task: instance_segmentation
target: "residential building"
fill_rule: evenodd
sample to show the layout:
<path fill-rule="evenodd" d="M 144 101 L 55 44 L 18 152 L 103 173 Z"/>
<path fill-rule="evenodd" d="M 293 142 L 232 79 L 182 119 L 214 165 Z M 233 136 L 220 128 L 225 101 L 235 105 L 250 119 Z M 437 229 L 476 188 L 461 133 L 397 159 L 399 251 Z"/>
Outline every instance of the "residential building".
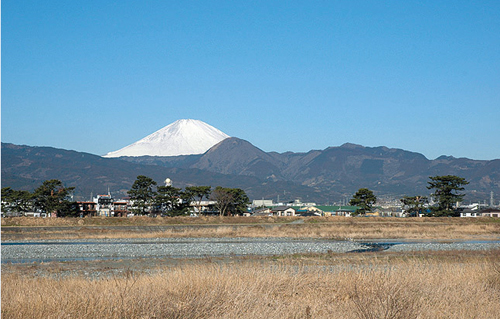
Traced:
<path fill-rule="evenodd" d="M 460 217 L 482 217 L 482 214 L 477 210 L 470 209 L 466 208 L 467 209 L 463 209 L 460 213 Z"/>
<path fill-rule="evenodd" d="M 295 216 L 295 210 L 293 207 L 287 206 L 275 206 L 277 207 L 273 207 L 272 210 L 273 215 L 280 216 Z"/>
<path fill-rule="evenodd" d="M 110 194 L 107 195 L 99 195 L 98 194 L 96 198 L 94 198 L 94 202 L 96 203 L 97 216 L 103 216 L 107 217 L 114 216 L 113 207 L 113 199 Z"/>
<path fill-rule="evenodd" d="M 267 200 L 261 199 L 263 200 L 253 200 L 251 205 L 253 208 L 260 207 L 269 207 L 274 205 L 273 202 L 273 200 Z"/>
<path fill-rule="evenodd" d="M 265 207 L 263 208 L 261 208 L 253 212 L 252 216 L 272 216 L 272 213 L 271 208 Z"/>
<path fill-rule="evenodd" d="M 108 217 L 112 216 L 123 217 L 127 216 L 128 210 L 130 204 L 129 200 L 124 199 L 116 201 L 109 195 L 97 195 L 97 197 L 94 197 L 92 201 L 79 201 L 77 202 L 79 214 L 80 217 L 93 216 L 104 216 Z"/>
<path fill-rule="evenodd" d="M 113 202 L 113 215 L 117 217 L 126 217 L 128 212 L 128 208 L 129 204 L 128 201 L 124 200 L 120 201 L 117 201 Z"/>
<path fill-rule="evenodd" d="M 340 206 L 318 205 L 313 206 L 294 207 L 297 214 L 304 216 L 310 215 L 311 216 L 315 215 L 316 216 L 345 216 L 350 217 L 354 211 L 355 212 L 358 207 L 354 206 Z"/>
<path fill-rule="evenodd" d="M 79 215 L 80 217 L 91 216 L 96 216 L 97 212 L 96 206 L 97 204 L 95 202 L 91 201 L 79 201 L 77 202 Z"/>
<path fill-rule="evenodd" d="M 480 213 L 482 216 L 483 217 L 493 217 L 497 218 L 500 217 L 500 209 L 494 208 L 488 208 L 480 211 Z"/>

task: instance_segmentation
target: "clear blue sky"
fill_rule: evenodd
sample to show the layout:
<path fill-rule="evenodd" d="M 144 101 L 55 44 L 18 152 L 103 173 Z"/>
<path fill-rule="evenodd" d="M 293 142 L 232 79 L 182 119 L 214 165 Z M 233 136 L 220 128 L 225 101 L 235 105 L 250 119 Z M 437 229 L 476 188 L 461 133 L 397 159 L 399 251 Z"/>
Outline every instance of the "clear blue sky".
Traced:
<path fill-rule="evenodd" d="M 65 1 L 3 0 L 2 9 L 2 142 L 37 146 L 48 146 L 102 154 L 122 148 L 179 119 L 189 118 L 202 120 L 230 135 L 244 139 L 266 151 L 306 151 L 340 145 L 347 142 L 370 146 L 385 146 L 419 152 L 432 159 L 442 155 L 480 159 L 500 158 L 500 1 L 233 1 Z"/>

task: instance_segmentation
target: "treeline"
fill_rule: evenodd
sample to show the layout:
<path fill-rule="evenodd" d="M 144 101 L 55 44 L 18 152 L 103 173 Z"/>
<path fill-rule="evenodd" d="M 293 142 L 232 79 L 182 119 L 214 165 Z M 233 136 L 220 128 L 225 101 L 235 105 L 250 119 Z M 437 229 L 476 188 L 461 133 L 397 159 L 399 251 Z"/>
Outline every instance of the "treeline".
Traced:
<path fill-rule="evenodd" d="M 222 216 L 245 214 L 250 203 L 248 196 L 242 189 L 217 186 L 214 190 L 211 186 L 190 186 L 183 189 L 170 186 L 160 186 L 152 179 L 143 175 L 139 175 L 128 192 L 131 202 L 130 211 L 136 214 L 143 215 L 150 214 L 166 216 L 175 216 L 186 215 L 193 211 L 193 205 L 199 214 L 205 212 L 202 204 L 203 200 L 211 200 L 215 203 L 211 207 L 210 213 L 217 213 Z M 9 187 L 5 187 L 1 189 L 2 203 L 2 213 L 15 212 L 23 214 L 27 212 L 37 212 L 49 215 L 54 214 L 61 217 L 79 215 L 79 206 L 70 198 L 75 187 L 65 187 L 61 181 L 53 179 L 46 181 L 32 193 L 28 191 L 14 190 Z M 430 177 L 427 188 L 434 191 L 431 196 L 435 203 L 431 205 L 427 196 L 405 196 L 400 199 L 403 209 L 412 217 L 424 213 L 428 216 L 459 216 L 459 211 L 455 204 L 463 200 L 464 194 L 459 193 L 469 183 L 463 178 L 452 175 Z M 359 207 L 355 214 L 364 215 L 372 211 L 377 199 L 371 190 L 362 187 L 353 196 L 348 204 Z"/>
<path fill-rule="evenodd" d="M 245 213 L 250 202 L 248 197 L 242 189 L 236 188 L 227 188 L 218 186 L 214 189 L 210 186 L 190 186 L 183 189 L 170 186 L 158 186 L 154 180 L 144 175 L 139 175 L 128 192 L 130 203 L 129 211 L 135 214 L 142 215 L 151 214 L 165 216 L 177 216 L 186 215 L 192 212 L 194 203 L 198 213 L 203 213 L 202 200 L 211 200 L 215 202 L 211 207 L 217 211 L 210 211 L 225 216 Z M 33 192 L 18 190 L 14 190 L 9 187 L 2 188 L 1 192 L 3 213 L 18 213 L 23 215 L 28 212 L 32 212 L 63 217 L 80 216 L 78 203 L 72 200 L 73 187 L 65 187 L 61 181 L 53 179 L 46 181 Z"/>
<path fill-rule="evenodd" d="M 61 181 L 53 179 L 42 182 L 44 183 L 32 192 L 20 190 L 14 190 L 9 187 L 5 187 L 1 189 L 2 205 L 2 213 L 14 212 L 23 214 L 29 212 L 36 212 L 50 214 L 54 213 L 58 216 L 64 217 L 67 216 L 77 216 L 78 212 L 78 207 L 77 203 L 71 200 L 71 195 L 75 187 L 65 187 Z"/>
<path fill-rule="evenodd" d="M 131 212 L 138 214 L 159 214 L 167 216 L 173 216 L 186 215 L 192 208 L 192 203 L 194 203 L 198 213 L 203 213 L 202 204 L 202 200 L 211 200 L 215 202 L 215 208 L 220 216 L 224 216 L 245 213 L 250 202 L 248 197 L 244 191 L 238 188 L 226 188 L 219 186 L 212 190 L 212 186 L 188 186 L 183 189 L 170 186 L 158 186 L 154 180 L 144 175 L 139 175 L 128 192 L 132 203 Z"/>
<path fill-rule="evenodd" d="M 462 201 L 465 195 L 458 192 L 465 190 L 463 186 L 470 184 L 464 178 L 452 175 L 438 176 L 430 177 L 427 188 L 434 191 L 430 196 L 435 202 L 434 206 L 429 204 L 429 198 L 425 196 L 405 196 L 400 199 L 403 209 L 411 216 L 418 216 L 424 213 L 428 216 L 435 217 L 447 216 L 454 217 L 459 216 L 459 209 L 456 204 Z M 372 211 L 373 207 L 377 200 L 372 191 L 366 188 L 360 188 L 354 195 L 349 204 L 354 206 L 358 206 L 356 213 L 363 215 Z"/>

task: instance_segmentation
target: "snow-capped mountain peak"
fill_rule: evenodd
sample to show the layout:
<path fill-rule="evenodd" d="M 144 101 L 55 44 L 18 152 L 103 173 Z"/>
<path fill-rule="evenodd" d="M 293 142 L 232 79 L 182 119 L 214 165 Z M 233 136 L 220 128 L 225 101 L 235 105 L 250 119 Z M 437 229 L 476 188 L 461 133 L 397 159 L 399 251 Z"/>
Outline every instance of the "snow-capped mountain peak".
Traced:
<path fill-rule="evenodd" d="M 187 119 L 181 119 L 157 131 L 134 143 L 119 150 L 104 155 L 104 157 L 139 156 L 172 156 L 198 154 L 202 154 L 219 142 L 229 137 L 229 136 L 212 126 L 199 120 Z"/>

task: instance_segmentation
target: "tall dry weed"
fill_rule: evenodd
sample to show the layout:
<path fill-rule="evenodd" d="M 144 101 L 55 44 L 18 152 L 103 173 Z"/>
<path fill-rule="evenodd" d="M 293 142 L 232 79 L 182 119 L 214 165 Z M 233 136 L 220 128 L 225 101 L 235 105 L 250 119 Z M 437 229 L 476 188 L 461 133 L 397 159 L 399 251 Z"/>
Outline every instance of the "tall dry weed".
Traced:
<path fill-rule="evenodd" d="M 77 276 L 22 276 L 10 273 L 2 274 L 2 318 L 113 318 L 240 318 L 342 318 L 346 319 L 397 318 L 451 318 L 456 319 L 475 318 L 496 319 L 500 310 L 500 289 L 491 282 L 491 261 L 486 258 L 469 260 L 408 258 L 392 261 L 381 259 L 370 259 L 357 263 L 350 262 L 315 264 L 292 260 L 274 261 L 243 261 L 221 264 L 213 262 L 183 265 L 158 269 L 150 273 L 126 272 L 122 275 L 101 278 Z"/>
<path fill-rule="evenodd" d="M 359 276 L 354 285 L 352 301 L 355 306 L 355 311 L 360 319 L 407 319 L 418 318 L 420 314 L 421 297 L 424 292 L 418 282 L 410 276 L 406 276 L 396 272 L 387 271 L 381 273 L 377 276 L 371 276 L 368 274 Z"/>
<path fill-rule="evenodd" d="M 488 263 L 489 275 L 489 284 L 491 288 L 500 292 L 500 250 L 494 250 L 490 252 L 490 256 L 488 257 L 489 265 Z"/>

